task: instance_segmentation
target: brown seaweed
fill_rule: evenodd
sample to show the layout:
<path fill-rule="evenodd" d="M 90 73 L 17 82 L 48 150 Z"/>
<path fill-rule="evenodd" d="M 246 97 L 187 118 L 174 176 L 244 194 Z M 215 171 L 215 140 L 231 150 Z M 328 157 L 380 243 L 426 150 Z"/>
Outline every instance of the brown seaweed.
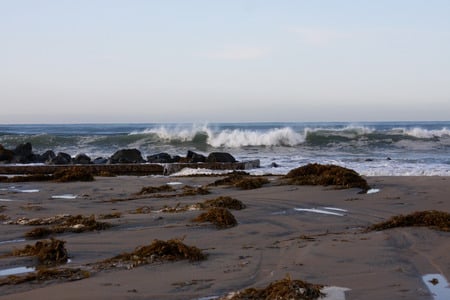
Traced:
<path fill-rule="evenodd" d="M 319 185 L 328 186 L 332 185 L 342 189 L 353 188 L 360 188 L 365 192 L 370 189 L 370 187 L 365 179 L 359 175 L 356 171 L 336 165 L 323 165 L 315 163 L 313 164 L 309 164 L 292 170 L 283 178 L 287 180 L 288 184 L 299 185 Z"/>
<path fill-rule="evenodd" d="M 415 212 L 405 215 L 400 215 L 394 216 L 384 222 L 377 223 L 372 225 L 367 228 L 367 231 L 377 231 L 389 229 L 399 227 L 428 227 L 437 230 L 449 232 L 450 230 L 450 213 L 440 211 L 432 210 L 427 211 L 419 211 Z"/>
<path fill-rule="evenodd" d="M 198 248 L 194 246 L 188 246 L 178 239 L 173 239 L 165 241 L 155 239 L 150 245 L 137 247 L 133 252 L 121 254 L 109 259 L 100 262 L 94 265 L 100 269 L 105 269 L 113 267 L 121 267 L 132 268 L 138 266 L 152 263 L 158 261 L 176 261 L 181 260 L 198 261 L 206 259 L 206 255 Z"/>
<path fill-rule="evenodd" d="M 214 207 L 209 209 L 192 220 L 192 222 L 210 222 L 214 224 L 219 229 L 223 229 L 233 227 L 237 225 L 237 221 L 233 215 L 227 208 Z"/>
<path fill-rule="evenodd" d="M 169 185 L 165 184 L 166 185 L 156 186 L 158 187 L 152 186 L 144 187 L 136 194 L 139 195 L 144 195 L 157 193 L 164 192 L 170 192 L 174 191 L 173 187 Z"/>
<path fill-rule="evenodd" d="M 213 199 L 207 200 L 202 203 L 199 203 L 199 206 L 202 208 L 219 207 L 237 210 L 240 210 L 246 208 L 246 205 L 241 202 L 241 201 L 228 196 L 220 196 L 220 197 Z"/>
<path fill-rule="evenodd" d="M 281 299 L 279 300 L 288 299 L 293 300 L 302 299 L 311 300 L 323 297 L 325 294 L 321 292 L 323 285 L 313 284 L 300 280 L 292 280 L 288 275 L 286 278 L 270 283 L 267 287 L 259 289 L 255 288 L 249 288 L 242 291 L 234 292 L 226 296 L 218 299 L 226 300 L 250 300 L 273 299 Z"/>
<path fill-rule="evenodd" d="M 67 262 L 68 258 L 68 253 L 65 247 L 65 241 L 55 239 L 51 238 L 50 240 L 37 241 L 34 245 L 27 245 L 22 249 L 17 249 L 13 251 L 11 255 L 16 256 L 36 256 L 38 259 L 40 264 L 45 265 L 54 265 L 63 264 Z"/>
<path fill-rule="evenodd" d="M 258 176 L 251 176 L 244 172 L 234 172 L 224 178 L 217 180 L 214 183 L 210 184 L 215 186 L 222 185 L 229 185 L 237 187 L 246 190 L 259 188 L 266 184 L 270 182 L 267 178 Z"/>
<path fill-rule="evenodd" d="M 77 268 L 73 269 L 69 268 L 42 268 L 34 272 L 29 274 L 23 275 L 12 275 L 5 277 L 7 278 L 0 279 L 0 286 L 7 285 L 15 285 L 27 282 L 39 281 L 38 282 L 53 280 L 70 281 L 80 280 L 91 277 L 88 271 Z"/>

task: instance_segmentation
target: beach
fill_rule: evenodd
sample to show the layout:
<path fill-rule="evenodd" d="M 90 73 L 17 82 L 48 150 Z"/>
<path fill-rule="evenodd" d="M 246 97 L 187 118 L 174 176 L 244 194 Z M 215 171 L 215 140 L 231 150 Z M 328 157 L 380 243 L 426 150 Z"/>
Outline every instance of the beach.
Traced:
<path fill-rule="evenodd" d="M 134 176 L 96 177 L 94 182 L 44 182 L 0 183 L 0 204 L 4 221 L 1 227 L 0 255 L 34 244 L 38 239 L 25 239 L 25 234 L 35 226 L 18 224 L 17 220 L 67 215 L 95 216 L 98 221 L 111 223 L 112 227 L 102 230 L 53 234 L 54 238 L 64 241 L 70 259 L 63 268 L 80 268 L 89 272 L 90 277 L 78 280 L 62 280 L 32 281 L 14 285 L 1 285 L 1 299 L 214 299 L 232 292 L 252 287 L 261 288 L 286 276 L 329 287 L 339 287 L 345 297 L 336 299 L 434 299 L 422 276 L 429 274 L 437 278 L 450 278 L 449 233 L 425 227 L 404 227 L 378 231 L 367 231 L 368 226 L 386 220 L 395 215 L 430 210 L 450 212 L 450 187 L 448 177 L 366 177 L 372 192 L 361 194 L 359 189 L 335 189 L 330 186 L 305 186 L 280 184 L 280 176 L 265 176 L 269 181 L 261 187 L 247 190 L 232 186 L 210 184 L 224 177 L 219 175 L 184 177 L 162 176 Z M 198 247 L 208 257 L 200 261 L 156 261 L 134 267 L 94 268 L 96 263 L 155 241 L 177 239 L 188 245 Z M 226 195 L 241 201 L 246 207 L 240 210 L 230 210 L 238 222 L 234 227 L 219 229 L 211 223 L 195 223 L 191 221 L 202 212 L 193 204 Z M 34 257 L 10 257 L 0 258 L 0 270 L 37 265 Z M 139 194 L 143 187 L 159 187 L 167 184 L 174 189 L 169 193 Z M 205 195 L 182 193 L 185 186 L 195 189 L 204 186 L 210 193 Z"/>

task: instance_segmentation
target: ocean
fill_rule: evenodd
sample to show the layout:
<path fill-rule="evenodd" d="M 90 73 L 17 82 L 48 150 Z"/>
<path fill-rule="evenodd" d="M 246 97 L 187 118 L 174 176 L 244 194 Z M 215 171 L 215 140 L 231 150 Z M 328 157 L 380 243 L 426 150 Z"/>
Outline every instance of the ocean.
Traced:
<path fill-rule="evenodd" d="M 353 169 L 363 175 L 370 176 L 450 176 L 450 121 L 443 122 L 370 122 L 348 123 L 343 122 L 249 123 L 166 124 L 157 123 L 141 124 L 64 124 L 0 125 L 0 144 L 9 149 L 13 149 L 19 144 L 29 142 L 33 145 L 33 153 L 42 153 L 48 150 L 67 153 L 74 156 L 83 152 L 93 159 L 99 157 L 108 157 L 120 149 L 135 148 L 141 151 L 144 158 L 149 155 L 165 152 L 174 155 L 186 156 L 188 150 L 206 155 L 211 152 L 220 151 L 228 152 L 240 161 L 259 159 L 262 167 L 248 171 L 253 174 L 285 174 L 292 169 L 308 163 L 335 164 Z M 185 172 L 198 172 L 190 169 Z"/>

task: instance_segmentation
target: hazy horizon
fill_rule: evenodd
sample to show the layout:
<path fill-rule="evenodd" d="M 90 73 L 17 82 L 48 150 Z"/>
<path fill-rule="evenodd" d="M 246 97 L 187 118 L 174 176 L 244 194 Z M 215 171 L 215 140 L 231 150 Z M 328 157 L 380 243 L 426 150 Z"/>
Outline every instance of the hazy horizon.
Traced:
<path fill-rule="evenodd" d="M 449 121 L 450 114 L 450 1 L 439 0 L 425 1 L 256 1 L 174 1 L 120 1 L 94 0 L 88 1 L 28 0 L 0 1 L 0 97 L 1 101 L 0 124 L 130 123 L 316 122 L 431 121 Z"/>

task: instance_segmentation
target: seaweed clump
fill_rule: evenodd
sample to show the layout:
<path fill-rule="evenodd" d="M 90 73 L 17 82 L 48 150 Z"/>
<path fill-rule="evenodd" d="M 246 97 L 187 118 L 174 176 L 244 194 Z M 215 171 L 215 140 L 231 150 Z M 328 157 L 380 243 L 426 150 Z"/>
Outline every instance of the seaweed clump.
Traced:
<path fill-rule="evenodd" d="M 217 207 L 213 207 L 198 216 L 191 221 L 196 222 L 210 222 L 214 224 L 217 228 L 222 229 L 233 227 L 237 225 L 237 221 L 233 215 L 228 209 L 224 208 Z"/>
<path fill-rule="evenodd" d="M 213 199 L 207 200 L 202 203 L 198 205 L 202 208 L 217 207 L 232 209 L 236 210 L 240 210 L 246 208 L 246 205 L 241 201 L 231 197 L 227 196 L 220 196 L 220 197 Z"/>
<path fill-rule="evenodd" d="M 7 276 L 6 278 L 0 279 L 0 286 L 7 285 L 15 285 L 27 282 L 38 281 L 60 280 L 67 281 L 72 281 L 84 279 L 90 277 L 90 273 L 88 271 L 78 268 L 74 269 L 66 268 L 61 269 L 51 268 L 42 268 L 34 272 L 23 276 L 13 275 Z"/>
<path fill-rule="evenodd" d="M 235 172 L 222 179 L 217 180 L 211 184 L 216 186 L 221 185 L 229 185 L 237 187 L 246 190 L 252 189 L 256 189 L 261 187 L 265 184 L 269 183 L 269 179 L 262 177 L 249 176 L 248 173 L 242 172 Z"/>
<path fill-rule="evenodd" d="M 124 266 L 122 267 L 132 268 L 141 265 L 149 264 L 158 261 L 176 261 L 181 260 L 198 261 L 206 259 L 206 255 L 198 248 L 194 246 L 188 246 L 178 239 L 173 239 L 166 241 L 158 240 L 154 240 L 150 245 L 137 247 L 132 253 L 124 253 L 98 263 L 97 264 L 97 268 L 105 269 L 106 268 Z"/>
<path fill-rule="evenodd" d="M 261 289 L 249 288 L 242 291 L 235 292 L 218 299 L 225 300 L 249 300 L 272 299 L 303 299 L 308 300 L 317 299 L 326 295 L 320 291 L 324 285 L 313 284 L 300 280 L 292 280 L 288 275 L 286 278 L 271 283 L 266 287 Z"/>
<path fill-rule="evenodd" d="M 12 256 L 35 256 L 38 258 L 40 265 L 54 265 L 63 264 L 68 261 L 68 253 L 65 247 L 65 241 L 55 239 L 51 238 L 50 240 L 37 241 L 34 245 L 27 245 L 22 249 L 17 249 L 12 252 Z"/>
<path fill-rule="evenodd" d="M 353 188 L 360 188 L 365 192 L 370 189 L 370 187 L 365 179 L 354 170 L 334 165 L 323 165 L 315 163 L 314 164 L 310 164 L 291 170 L 283 179 L 287 179 L 289 184 L 302 185 L 322 185 L 327 186 L 332 185 L 342 189 Z"/>
<path fill-rule="evenodd" d="M 393 216 L 388 220 L 384 222 L 377 223 L 367 228 L 367 231 L 377 231 L 389 229 L 397 227 L 427 227 L 438 230 L 443 231 L 450 232 L 450 213 L 440 211 L 432 210 L 427 211 L 419 211 L 411 213 L 412 214 Z"/>
<path fill-rule="evenodd" d="M 158 187 L 152 186 L 144 187 L 136 194 L 139 195 L 144 195 L 157 193 L 162 192 L 170 192 L 174 190 L 170 185 L 164 184 L 166 185 L 156 186 Z"/>
<path fill-rule="evenodd" d="M 35 219 L 27 221 L 21 221 L 21 224 L 28 225 L 54 225 L 50 227 L 39 227 L 30 231 L 25 234 L 26 237 L 35 238 L 45 237 L 46 236 L 55 233 L 59 233 L 70 232 L 79 233 L 88 231 L 103 230 L 110 228 L 111 224 L 104 222 L 97 222 L 94 215 L 87 217 L 80 215 L 73 216 L 69 215 L 64 215 L 62 216 L 57 216 L 52 218 L 40 219 Z"/>
<path fill-rule="evenodd" d="M 57 182 L 63 182 L 84 181 L 94 181 L 94 177 L 93 173 L 86 169 L 81 167 L 70 167 L 72 168 L 67 168 L 55 171 L 53 175 L 53 179 Z"/>

